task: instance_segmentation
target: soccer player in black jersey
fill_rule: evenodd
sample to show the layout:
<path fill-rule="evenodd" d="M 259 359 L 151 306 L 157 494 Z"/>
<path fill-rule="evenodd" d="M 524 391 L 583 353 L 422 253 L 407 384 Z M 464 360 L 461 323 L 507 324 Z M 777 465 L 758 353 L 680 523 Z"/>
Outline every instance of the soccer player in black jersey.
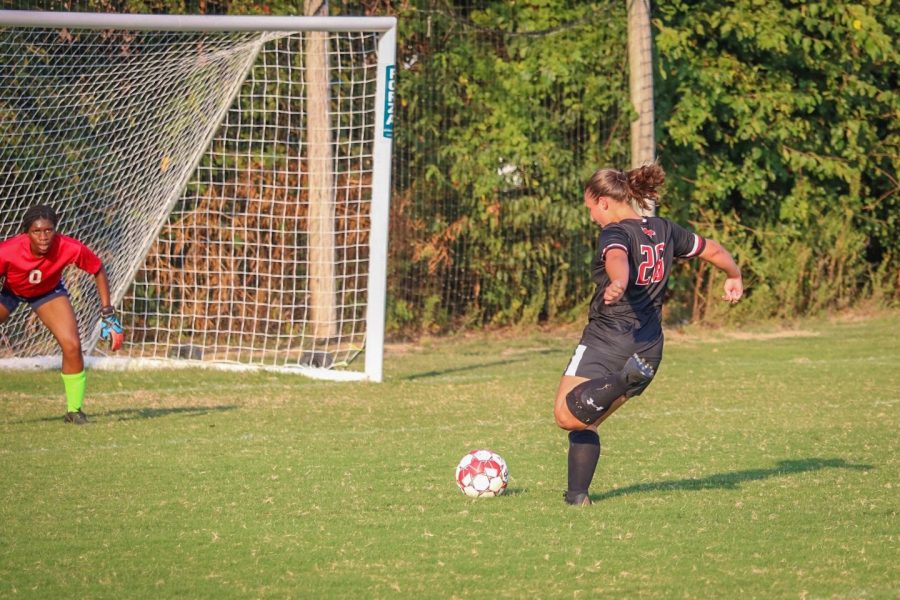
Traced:
<path fill-rule="evenodd" d="M 653 378 L 662 360 L 663 338 L 661 315 L 665 290 L 674 260 L 698 257 L 726 273 L 723 299 L 735 304 L 743 294 L 742 273 L 730 253 L 714 240 L 706 239 L 665 218 L 640 216 L 635 206 L 646 211 L 659 199 L 658 189 L 664 181 L 665 174 L 660 166 L 652 164 L 625 172 L 613 169 L 601 169 L 594 173 L 585 186 L 584 203 L 594 222 L 602 227 L 597 252 L 592 264 L 592 278 L 597 287 L 591 302 L 588 323 L 559 384 L 554 411 L 557 425 L 569 431 L 568 488 L 564 497 L 568 504 L 587 505 L 591 503 L 588 491 L 600 454 L 598 426 L 629 398 L 641 394 Z"/>

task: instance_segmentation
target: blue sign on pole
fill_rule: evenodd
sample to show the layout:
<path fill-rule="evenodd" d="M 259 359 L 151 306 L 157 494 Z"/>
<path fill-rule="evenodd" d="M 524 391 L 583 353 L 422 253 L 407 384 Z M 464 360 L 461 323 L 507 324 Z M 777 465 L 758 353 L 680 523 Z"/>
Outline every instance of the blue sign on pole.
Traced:
<path fill-rule="evenodd" d="M 394 110 L 395 100 L 395 65 L 388 65 L 386 68 L 386 84 L 383 134 L 385 138 L 392 138 L 395 112 Z"/>

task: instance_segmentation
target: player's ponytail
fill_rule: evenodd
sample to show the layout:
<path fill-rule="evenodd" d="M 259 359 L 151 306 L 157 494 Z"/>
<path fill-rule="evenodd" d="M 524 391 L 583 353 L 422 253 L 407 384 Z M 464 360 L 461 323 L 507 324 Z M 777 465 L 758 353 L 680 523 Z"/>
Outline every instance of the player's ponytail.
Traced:
<path fill-rule="evenodd" d="M 631 199 L 641 208 L 645 210 L 650 210 L 653 204 L 657 204 L 659 200 L 659 193 L 658 188 L 663 184 L 665 177 L 665 172 L 657 163 L 652 163 L 631 170 L 626 173 L 628 191 Z"/>
<path fill-rule="evenodd" d="M 648 210 L 652 208 L 652 203 L 658 203 L 659 195 L 658 189 L 662 184 L 665 178 L 665 174 L 662 168 L 655 162 L 626 172 L 615 169 L 601 169 L 595 172 L 585 185 L 585 192 L 589 194 L 594 198 L 605 197 L 611 198 L 620 202 L 635 202 L 641 209 Z"/>
<path fill-rule="evenodd" d="M 35 205 L 28 209 L 23 217 L 22 226 L 22 233 L 27 232 L 33 223 L 40 219 L 45 219 L 51 222 L 54 228 L 56 228 L 58 224 L 58 216 L 54 209 L 48 205 Z"/>

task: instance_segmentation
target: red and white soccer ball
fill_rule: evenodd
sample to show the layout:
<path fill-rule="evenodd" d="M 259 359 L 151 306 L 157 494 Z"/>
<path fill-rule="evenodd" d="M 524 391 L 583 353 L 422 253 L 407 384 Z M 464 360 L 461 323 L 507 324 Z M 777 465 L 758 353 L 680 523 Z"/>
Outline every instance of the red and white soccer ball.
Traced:
<path fill-rule="evenodd" d="M 462 492 L 466 495 L 472 497 L 491 497 L 500 495 L 506 490 L 509 477 L 507 464 L 501 456 L 487 449 L 475 449 L 463 456 L 456 468 L 456 482 Z"/>

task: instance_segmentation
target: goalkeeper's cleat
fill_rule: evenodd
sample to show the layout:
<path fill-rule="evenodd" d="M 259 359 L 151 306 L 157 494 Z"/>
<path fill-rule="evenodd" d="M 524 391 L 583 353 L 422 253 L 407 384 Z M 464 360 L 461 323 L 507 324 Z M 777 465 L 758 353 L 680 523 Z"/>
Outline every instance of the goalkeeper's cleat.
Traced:
<path fill-rule="evenodd" d="M 622 370 L 622 375 L 627 385 L 641 384 L 653 378 L 655 374 L 653 367 L 647 362 L 634 353 L 626 362 Z"/>
<path fill-rule="evenodd" d="M 122 345 L 124 341 L 124 329 L 121 324 L 112 307 L 104 307 L 101 311 L 101 321 L 100 338 L 105 341 L 108 341 L 112 351 L 118 350 Z"/>
<path fill-rule="evenodd" d="M 588 506 L 592 505 L 592 501 L 587 493 L 577 493 L 573 494 L 566 490 L 563 495 L 564 500 L 567 504 L 577 506 Z"/>
<path fill-rule="evenodd" d="M 88 423 L 86 415 L 80 410 L 73 412 L 67 412 L 64 417 L 64 422 L 79 425 L 83 425 Z"/>

